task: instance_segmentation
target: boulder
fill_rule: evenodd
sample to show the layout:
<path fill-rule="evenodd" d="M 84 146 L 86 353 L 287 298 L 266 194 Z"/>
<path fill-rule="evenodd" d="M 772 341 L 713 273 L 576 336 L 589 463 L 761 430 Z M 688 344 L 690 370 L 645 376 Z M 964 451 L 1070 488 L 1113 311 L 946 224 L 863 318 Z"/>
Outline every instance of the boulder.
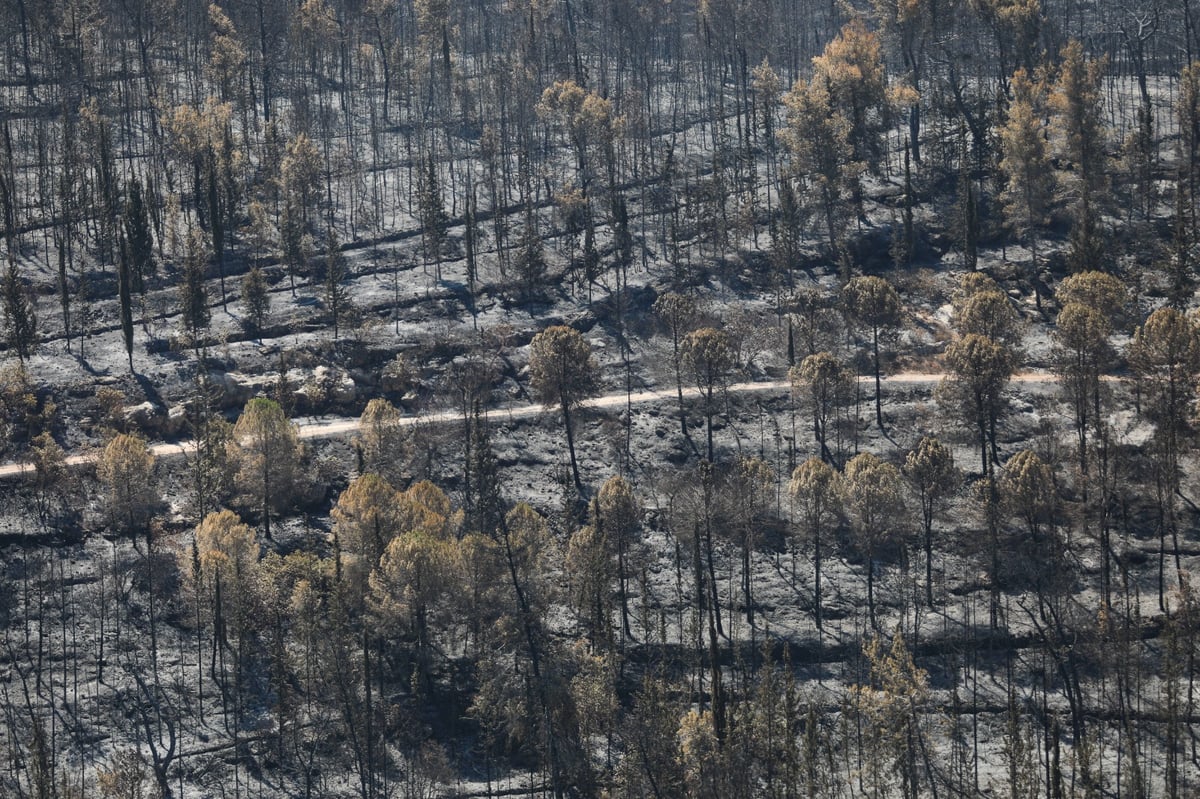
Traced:
<path fill-rule="evenodd" d="M 123 417 L 127 428 L 140 430 L 152 434 L 161 434 L 166 418 L 166 414 L 160 406 L 148 400 L 137 405 L 127 406 L 123 410 Z"/>
<path fill-rule="evenodd" d="M 221 409 L 241 408 L 253 397 L 261 395 L 272 395 L 277 378 L 272 374 L 248 375 L 235 372 L 212 371 L 209 375 L 210 384 L 218 390 L 217 404 Z"/>
<path fill-rule="evenodd" d="M 188 421 L 186 407 L 181 404 L 170 407 L 167 412 L 165 423 L 165 433 L 168 435 L 178 435 L 186 429 Z"/>
<path fill-rule="evenodd" d="M 324 403 L 331 403 L 337 405 L 350 405 L 358 398 L 358 390 L 354 380 L 349 374 L 341 370 L 322 365 L 317 367 L 313 371 L 311 380 L 307 383 L 305 392 L 314 407 L 318 407 Z"/>

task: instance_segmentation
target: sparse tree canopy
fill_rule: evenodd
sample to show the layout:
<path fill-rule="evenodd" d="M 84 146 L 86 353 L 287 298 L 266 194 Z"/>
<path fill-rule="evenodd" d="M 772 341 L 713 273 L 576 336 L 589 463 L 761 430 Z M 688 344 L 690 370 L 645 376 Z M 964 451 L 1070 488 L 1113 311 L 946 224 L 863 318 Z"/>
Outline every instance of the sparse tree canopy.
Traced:
<path fill-rule="evenodd" d="M 331 513 L 339 550 L 359 562 L 364 575 L 374 568 L 383 552 L 394 537 L 401 532 L 397 515 L 397 491 L 377 474 L 367 473 L 357 478 L 343 491 Z"/>
<path fill-rule="evenodd" d="M 361 453 L 363 473 L 372 472 L 380 475 L 393 485 L 403 485 L 405 471 L 409 458 L 408 452 L 410 435 L 408 429 L 402 425 L 400 412 L 386 399 L 374 398 L 368 402 L 359 420 L 359 434 L 354 442 Z"/>
<path fill-rule="evenodd" d="M 857 191 L 857 182 L 865 166 L 855 155 L 855 148 L 851 138 L 852 124 L 833 103 L 828 83 L 815 76 L 811 81 L 798 80 L 784 97 L 788 125 L 784 133 L 784 140 L 792 154 L 794 171 L 807 187 L 805 194 L 806 202 L 824 220 L 829 246 L 836 247 L 840 241 L 850 196 Z"/>
<path fill-rule="evenodd" d="M 856 16 L 842 28 L 838 35 L 827 45 L 822 55 L 813 59 L 814 82 L 823 82 L 827 87 L 833 107 L 849 121 L 848 139 L 852 148 L 853 160 L 876 166 L 882 157 L 882 133 L 891 125 L 890 100 L 881 44 L 877 36 L 867 28 L 864 19 Z"/>
<path fill-rule="evenodd" d="M 789 493 L 801 516 L 804 540 L 811 542 L 814 567 L 814 606 L 815 622 L 819 630 L 823 627 L 821 581 L 823 533 L 836 521 L 842 494 L 841 475 L 821 458 L 811 458 L 795 468 L 788 486 Z M 796 547 L 794 543 L 792 557 L 793 576 L 795 572 Z"/>
<path fill-rule="evenodd" d="M 271 539 L 270 516 L 272 511 L 280 512 L 290 506 L 294 498 L 301 457 L 301 450 L 294 427 L 277 402 L 263 398 L 254 398 L 246 406 L 234 427 L 230 456 L 232 461 L 237 464 L 237 482 L 249 507 L 255 507 L 260 513 L 265 537 Z"/>
<path fill-rule="evenodd" d="M 1037 251 L 1038 230 L 1045 222 L 1053 196 L 1053 171 L 1050 165 L 1044 127 L 1045 86 L 1040 80 L 1032 78 L 1021 68 L 1014 74 L 1011 82 L 1013 97 L 1008 109 L 1007 119 L 1000 133 L 1002 156 L 1000 167 L 1005 183 L 1001 197 L 1005 218 L 1016 234 L 1027 242 L 1032 252 L 1031 275 L 1039 308 L 1040 298 Z"/>
<path fill-rule="evenodd" d="M 0 798 L 84 799 L 344 797 L 410 799 L 475 792 L 563 799 L 1189 798 L 1198 795 L 1197 395 L 1200 359 L 1200 0 L 467 1 L 437 0 L 9 0 L 0 3 L 0 499 Z"/>
<path fill-rule="evenodd" d="M 841 489 L 842 501 L 854 532 L 856 545 L 865 557 L 868 583 L 868 601 L 872 623 L 875 619 L 874 604 L 874 562 L 876 555 L 903 533 L 904 506 L 900 470 L 869 453 L 859 453 L 846 464 Z"/>
<path fill-rule="evenodd" d="M 954 464 L 952 452 L 938 439 L 925 435 L 920 440 L 916 448 L 907 454 L 904 466 L 904 473 L 913 489 L 921 509 L 926 559 L 926 600 L 929 605 L 933 605 L 933 522 L 937 510 L 958 485 L 960 476 Z"/>
<path fill-rule="evenodd" d="M 546 407 L 557 406 L 562 413 L 567 436 L 572 471 L 577 487 L 581 485 L 575 453 L 573 423 L 570 413 L 581 401 L 595 393 L 599 386 L 598 370 L 589 346 L 577 330 L 564 326 L 553 326 L 536 335 L 530 345 L 530 383 L 534 396 Z"/>
<path fill-rule="evenodd" d="M 976 333 L 969 333 L 947 347 L 945 360 L 948 373 L 938 390 L 939 400 L 961 414 L 969 425 L 975 427 L 981 455 L 982 473 L 989 475 L 991 464 L 997 461 L 996 426 L 1004 407 L 1003 391 L 1015 369 L 1015 360 L 1010 350 L 1001 343 Z"/>
<path fill-rule="evenodd" d="M 829 352 L 821 352 L 806 357 L 798 367 L 793 367 L 789 372 L 793 392 L 804 397 L 812 413 L 814 439 L 819 451 L 819 457 L 829 463 L 835 463 L 837 459 L 829 448 L 830 433 L 837 433 L 838 415 L 853 396 L 854 376 Z"/>
<path fill-rule="evenodd" d="M 591 92 L 586 91 L 572 80 L 557 82 L 543 91 L 536 110 L 543 118 L 554 121 L 564 127 L 575 151 L 577 168 L 581 185 L 587 193 L 591 180 L 591 167 L 588 155 L 594 147 L 603 155 L 607 154 L 614 138 L 619 133 L 621 121 L 614 116 L 611 101 Z"/>
<path fill-rule="evenodd" d="M 1048 521 L 1055 507 L 1057 498 L 1053 474 L 1049 466 L 1032 450 L 1023 450 L 1013 455 L 1006 463 L 1000 479 L 1000 492 L 1025 521 L 1034 540 L 1038 540 L 1042 526 Z"/>
<path fill-rule="evenodd" d="M 1073 166 L 1071 179 L 1075 185 L 1067 187 L 1071 195 L 1083 198 L 1097 197 L 1104 189 L 1106 180 L 1105 161 L 1105 131 L 1103 121 L 1102 92 L 1101 81 L 1104 69 L 1104 59 L 1087 58 L 1081 43 L 1073 38 L 1062 51 L 1058 77 L 1049 98 L 1049 105 L 1056 115 L 1055 124 L 1061 153 Z"/>
<path fill-rule="evenodd" d="M 843 288 L 842 297 L 846 311 L 855 324 L 869 334 L 872 350 L 872 361 L 875 384 L 875 408 L 878 428 L 883 429 L 880 343 L 891 336 L 901 324 L 903 305 L 897 292 L 887 281 L 874 276 L 852 278 Z"/>
<path fill-rule="evenodd" d="M 1084 271 L 1069 276 L 1063 279 L 1056 288 L 1055 296 L 1060 305 L 1076 303 L 1097 311 L 1114 324 L 1121 316 L 1129 299 L 1128 292 L 1120 279 L 1110 273 L 1095 271 Z"/>
<path fill-rule="evenodd" d="M 1009 297 L 996 288 L 973 292 L 967 295 L 955 304 L 954 324 L 959 334 L 965 336 L 972 334 L 980 335 L 1003 344 L 1014 350 L 1019 347 L 1022 337 L 1022 331 L 1019 318 Z"/>
<path fill-rule="evenodd" d="M 154 479 L 154 457 L 147 448 L 145 441 L 135 435 L 119 433 L 106 447 L 97 465 L 97 473 L 104 491 L 103 498 L 109 525 L 114 531 L 135 534 L 146 531 L 159 498 Z"/>
<path fill-rule="evenodd" d="M 733 355 L 728 337 L 724 332 L 710 327 L 693 330 L 683 339 L 680 349 L 681 358 L 692 373 L 694 381 L 703 397 L 707 428 L 707 454 L 709 461 L 713 461 L 714 453 L 712 419 L 716 412 L 715 393 L 717 388 L 722 386 L 734 364 Z"/>

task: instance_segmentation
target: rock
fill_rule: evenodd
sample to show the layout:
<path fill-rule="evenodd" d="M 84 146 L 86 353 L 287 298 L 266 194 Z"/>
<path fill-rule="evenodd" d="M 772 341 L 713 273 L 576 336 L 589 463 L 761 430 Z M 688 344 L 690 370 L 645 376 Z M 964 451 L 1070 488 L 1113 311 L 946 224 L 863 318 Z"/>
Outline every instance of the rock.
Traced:
<path fill-rule="evenodd" d="M 360 368 L 350 370 L 349 375 L 357 386 L 375 387 L 378 373 Z"/>
<path fill-rule="evenodd" d="M 209 371 L 209 385 L 220 392 L 215 399 L 218 406 L 222 408 L 238 407 L 244 404 L 246 397 L 243 397 L 244 389 L 232 374 L 216 371 Z"/>
<path fill-rule="evenodd" d="M 168 435 L 177 435 L 183 431 L 187 424 L 187 415 L 186 408 L 183 404 L 173 406 L 167 410 L 164 432 Z"/>
<path fill-rule="evenodd" d="M 343 373 L 340 380 L 335 388 L 334 398 L 336 402 L 345 405 L 351 404 L 357 400 L 358 394 L 358 390 L 354 380 L 347 374 Z"/>
<path fill-rule="evenodd" d="M 249 375 L 233 372 L 212 371 L 209 375 L 210 383 L 219 390 L 220 394 L 217 398 L 217 403 L 222 409 L 240 408 L 251 398 L 261 395 L 271 396 L 277 379 L 273 374 Z"/>
<path fill-rule="evenodd" d="M 161 407 L 150 401 L 146 401 L 140 404 L 124 407 L 123 416 L 127 426 L 136 428 L 149 433 L 161 433 L 166 417 Z"/>
<path fill-rule="evenodd" d="M 314 407 L 319 407 L 326 402 L 338 405 L 350 405 L 358 398 L 358 390 L 354 381 L 347 372 L 322 365 L 315 368 L 312 375 L 312 379 L 305 385 L 305 393 Z"/>

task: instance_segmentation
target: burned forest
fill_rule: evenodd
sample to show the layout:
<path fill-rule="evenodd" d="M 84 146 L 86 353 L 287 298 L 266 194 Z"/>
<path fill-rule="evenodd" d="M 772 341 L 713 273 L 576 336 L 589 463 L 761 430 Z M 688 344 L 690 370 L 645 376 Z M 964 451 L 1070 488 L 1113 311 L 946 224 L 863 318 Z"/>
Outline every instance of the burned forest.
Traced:
<path fill-rule="evenodd" d="M 16 799 L 415 799 L 489 797 L 576 799 L 1180 798 L 1200 793 L 1200 9 L 1176 0 L 0 0 L 0 796 Z"/>

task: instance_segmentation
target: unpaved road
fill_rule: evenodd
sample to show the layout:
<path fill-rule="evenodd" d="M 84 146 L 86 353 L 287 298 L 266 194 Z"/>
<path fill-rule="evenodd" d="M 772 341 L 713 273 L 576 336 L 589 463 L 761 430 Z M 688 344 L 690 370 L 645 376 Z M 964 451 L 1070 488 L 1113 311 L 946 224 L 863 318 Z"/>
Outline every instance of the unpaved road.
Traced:
<path fill-rule="evenodd" d="M 326 419 L 305 419 L 298 424 L 298 436 L 302 439 L 334 438 L 356 432 L 360 421 L 353 417 L 335 417 Z M 594 409 L 620 407 L 627 404 L 640 404 L 676 399 L 677 391 L 672 387 L 627 394 L 623 392 L 609 394 L 584 401 L 581 406 Z M 760 381 L 730 384 L 724 391 L 731 394 L 763 393 L 790 391 L 789 381 Z M 936 384 L 944 377 L 944 373 L 924 373 L 902 372 L 883 377 L 883 385 L 923 385 Z M 532 417 L 546 410 L 543 406 L 535 404 L 497 406 L 488 411 L 494 417 L 515 419 Z M 196 452 L 194 440 L 175 443 L 154 443 L 149 449 L 158 459 L 183 456 Z M 441 411 L 423 415 L 401 417 L 400 425 L 437 424 L 460 420 L 459 411 Z M 1057 382 L 1058 378 L 1049 372 L 1024 372 L 1012 376 L 1011 382 L 1029 384 Z M 0 464 L 0 479 L 18 477 L 33 470 L 31 462 Z M 97 452 L 86 452 L 67 456 L 65 464 L 72 467 L 93 463 L 97 457 Z M 683 388 L 684 398 L 694 398 L 700 395 L 698 387 Z M 858 377 L 860 382 L 870 384 L 875 379 L 870 375 Z"/>

